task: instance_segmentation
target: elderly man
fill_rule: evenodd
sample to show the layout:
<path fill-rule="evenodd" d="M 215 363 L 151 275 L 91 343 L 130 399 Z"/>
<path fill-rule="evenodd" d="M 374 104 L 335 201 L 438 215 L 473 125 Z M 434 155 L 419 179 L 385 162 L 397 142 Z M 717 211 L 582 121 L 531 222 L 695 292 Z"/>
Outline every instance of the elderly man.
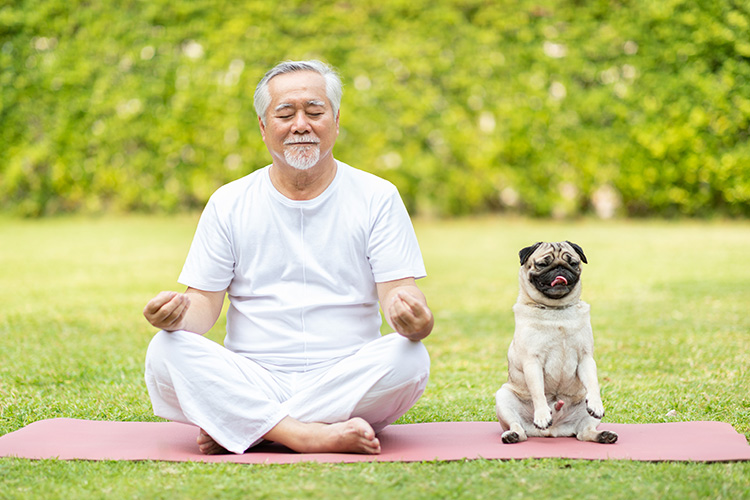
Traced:
<path fill-rule="evenodd" d="M 156 415 L 199 426 L 198 445 L 203 453 L 242 452 L 264 440 L 277 442 L 299 452 L 346 452 L 378 454 L 381 446 L 375 434 L 405 413 L 421 397 L 429 377 L 429 357 L 421 341 L 432 331 L 434 318 L 415 280 L 426 275 L 412 224 L 394 185 L 334 159 L 332 150 L 339 131 L 339 109 L 343 86 L 333 69 L 317 61 L 283 62 L 268 72 L 257 86 L 254 99 L 261 133 L 273 163 L 215 191 L 204 210 L 178 282 L 188 286 L 185 293 L 161 292 L 145 305 L 144 316 L 159 331 L 151 341 L 146 358 L 146 381 Z M 229 299 L 224 347 L 203 337 L 220 316 L 226 293 Z M 381 336 L 379 306 L 395 333 Z"/>

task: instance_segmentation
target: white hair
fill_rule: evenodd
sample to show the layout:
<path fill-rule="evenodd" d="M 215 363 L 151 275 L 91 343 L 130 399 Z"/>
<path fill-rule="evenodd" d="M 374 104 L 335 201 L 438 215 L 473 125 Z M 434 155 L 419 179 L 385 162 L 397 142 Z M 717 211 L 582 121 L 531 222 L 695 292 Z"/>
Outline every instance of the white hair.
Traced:
<path fill-rule="evenodd" d="M 326 94 L 331 104 L 334 116 L 338 115 L 343 91 L 342 83 L 337 73 L 331 66 L 316 60 L 310 60 L 308 61 L 286 61 L 279 64 L 267 72 L 257 85 L 254 96 L 254 105 L 256 112 L 261 119 L 263 124 L 266 125 L 266 113 L 271 101 L 270 93 L 268 88 L 270 80 L 278 75 L 301 71 L 314 71 L 324 77 L 326 86 Z"/>

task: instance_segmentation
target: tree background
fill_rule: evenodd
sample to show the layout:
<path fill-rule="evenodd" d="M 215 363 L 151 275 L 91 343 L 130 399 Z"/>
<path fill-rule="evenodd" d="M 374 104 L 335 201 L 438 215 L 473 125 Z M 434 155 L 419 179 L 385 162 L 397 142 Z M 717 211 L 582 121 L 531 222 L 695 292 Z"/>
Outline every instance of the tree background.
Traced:
<path fill-rule="evenodd" d="M 345 85 L 336 158 L 395 182 L 412 214 L 447 216 L 497 211 L 537 216 L 750 216 L 750 4 L 737 0 L 379 0 L 270 1 L 180 0 L 0 0 L 0 210 L 26 216 L 114 211 L 171 212 L 200 209 L 215 188 L 271 162 L 259 134 L 251 97 L 257 82 L 268 69 L 281 60 L 318 58 L 338 68 Z"/>

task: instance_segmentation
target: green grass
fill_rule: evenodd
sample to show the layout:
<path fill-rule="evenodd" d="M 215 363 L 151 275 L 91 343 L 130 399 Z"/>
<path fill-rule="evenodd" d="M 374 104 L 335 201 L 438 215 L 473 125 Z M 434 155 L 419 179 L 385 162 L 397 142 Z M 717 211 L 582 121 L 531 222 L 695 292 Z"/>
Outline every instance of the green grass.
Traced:
<path fill-rule="evenodd" d="M 426 343 L 433 359 L 431 383 L 421 401 L 399 421 L 494 420 L 493 393 L 506 378 L 505 354 L 513 332 L 512 306 L 517 292 L 518 249 L 539 240 L 569 239 L 583 246 L 590 262 L 584 269 L 583 299 L 591 303 L 597 358 L 608 422 L 645 423 L 684 420 L 717 420 L 730 423 L 740 432 L 750 436 L 750 314 L 749 222 L 592 221 L 560 222 L 489 218 L 415 222 L 430 276 L 420 283 L 437 317 L 436 329 Z M 179 286 L 175 283 L 195 227 L 196 215 L 166 218 L 126 217 L 68 218 L 27 221 L 0 219 L 0 435 L 41 419 L 59 417 L 118 420 L 158 420 L 152 415 L 142 375 L 143 356 L 153 330 L 141 316 L 142 305 L 158 291 Z M 102 462 L 0 459 L 0 499 L 11 498 L 475 498 L 555 497 L 560 498 L 749 498 L 750 463 L 644 463 L 621 461 L 596 462 L 560 460 L 431 462 L 411 464 L 310 464 L 283 466 L 141 462 Z M 223 321 L 208 335 L 221 341 Z"/>

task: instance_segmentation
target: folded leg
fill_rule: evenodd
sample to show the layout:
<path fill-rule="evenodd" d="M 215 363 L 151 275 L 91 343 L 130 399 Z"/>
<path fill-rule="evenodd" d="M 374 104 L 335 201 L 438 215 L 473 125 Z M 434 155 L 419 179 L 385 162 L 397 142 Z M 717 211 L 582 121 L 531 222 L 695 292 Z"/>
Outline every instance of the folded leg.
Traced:
<path fill-rule="evenodd" d="M 202 429 L 221 446 L 234 453 L 241 453 L 251 446 L 261 441 L 263 436 L 287 415 L 280 403 L 289 396 L 269 372 L 250 360 L 229 350 L 218 344 L 197 334 L 182 331 L 170 332 L 161 331 L 152 339 L 147 353 L 145 378 L 155 414 L 170 420 L 196 425 Z"/>
<path fill-rule="evenodd" d="M 288 416 L 301 422 L 334 423 L 343 422 L 355 417 L 362 417 L 377 432 L 400 417 L 419 399 L 425 388 L 429 374 L 429 357 L 423 345 L 396 334 L 384 336 L 364 346 L 360 351 L 328 369 L 287 378 L 269 372 L 252 361 L 225 348 L 199 335 L 183 331 L 169 332 L 161 331 L 153 338 L 147 353 L 145 377 L 155 414 L 161 417 L 198 426 L 220 446 L 234 453 L 241 453 L 262 440 L 264 436 Z"/>
<path fill-rule="evenodd" d="M 532 408 L 530 400 L 525 403 L 519 400 L 517 396 L 504 384 L 496 393 L 496 414 L 503 430 L 502 439 L 503 443 L 514 443 L 524 441 L 528 438 L 523 422 L 530 422 L 532 415 Z"/>
<path fill-rule="evenodd" d="M 423 343 L 411 341 L 396 333 L 381 337 L 366 345 L 355 354 L 341 361 L 323 373 L 306 381 L 306 387 L 299 391 L 282 405 L 290 416 L 303 422 L 316 422 L 329 423 L 340 422 L 356 417 L 364 419 L 378 432 L 395 421 L 408 411 L 422 395 L 428 382 L 430 361 Z"/>

